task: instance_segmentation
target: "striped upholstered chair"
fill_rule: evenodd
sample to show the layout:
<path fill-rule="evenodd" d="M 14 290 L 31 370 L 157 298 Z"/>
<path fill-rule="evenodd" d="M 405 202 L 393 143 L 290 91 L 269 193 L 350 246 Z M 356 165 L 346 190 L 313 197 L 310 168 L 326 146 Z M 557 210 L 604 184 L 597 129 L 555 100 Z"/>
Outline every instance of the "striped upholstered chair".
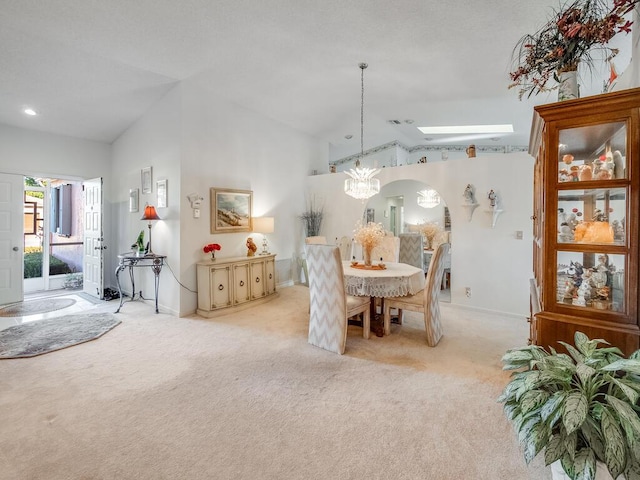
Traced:
<path fill-rule="evenodd" d="M 439 299 L 439 295 L 444 267 L 444 258 L 449 251 L 450 243 L 441 243 L 434 253 L 427 274 L 425 288 L 414 295 L 395 297 L 388 297 L 384 299 L 384 310 L 383 317 L 385 334 L 390 333 L 390 312 L 391 308 L 397 308 L 399 311 L 399 319 L 401 324 L 402 320 L 403 310 L 422 312 L 424 316 L 424 320 L 427 337 L 427 344 L 432 347 L 437 345 L 443 334 L 440 318 Z"/>
<path fill-rule="evenodd" d="M 362 313 L 363 319 L 363 338 L 369 338 L 370 324 L 370 298 L 346 295 L 343 270 L 338 246 L 329 245 L 307 245 L 307 261 L 309 274 L 310 314 L 308 343 L 336 353 L 343 354 L 345 350 L 347 333 L 348 319 Z"/>
<path fill-rule="evenodd" d="M 421 269 L 423 268 L 424 244 L 422 235 L 419 233 L 404 233 L 399 235 L 400 242 L 399 257 L 399 262 L 411 265 Z"/>

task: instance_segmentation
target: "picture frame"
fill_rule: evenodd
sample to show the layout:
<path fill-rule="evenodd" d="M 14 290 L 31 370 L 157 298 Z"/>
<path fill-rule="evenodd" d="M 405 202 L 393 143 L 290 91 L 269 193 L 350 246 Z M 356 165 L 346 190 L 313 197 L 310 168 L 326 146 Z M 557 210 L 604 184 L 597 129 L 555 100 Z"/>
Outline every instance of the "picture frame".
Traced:
<path fill-rule="evenodd" d="M 366 223 L 375 222 L 375 209 L 371 208 L 367 208 L 366 211 Z"/>
<path fill-rule="evenodd" d="M 167 208 L 167 183 L 168 183 L 167 179 L 161 179 L 156 182 L 157 202 L 157 208 Z"/>
<path fill-rule="evenodd" d="M 143 194 L 152 193 L 152 167 L 150 166 L 141 169 L 141 189 Z"/>
<path fill-rule="evenodd" d="M 248 190 L 242 190 L 226 189 L 213 187 L 210 189 L 211 229 L 211 233 L 225 233 L 248 232 L 252 231 L 252 191 Z"/>
<path fill-rule="evenodd" d="M 129 190 L 129 211 L 130 213 L 134 213 L 139 211 L 139 189 L 137 188 L 133 188 Z"/>

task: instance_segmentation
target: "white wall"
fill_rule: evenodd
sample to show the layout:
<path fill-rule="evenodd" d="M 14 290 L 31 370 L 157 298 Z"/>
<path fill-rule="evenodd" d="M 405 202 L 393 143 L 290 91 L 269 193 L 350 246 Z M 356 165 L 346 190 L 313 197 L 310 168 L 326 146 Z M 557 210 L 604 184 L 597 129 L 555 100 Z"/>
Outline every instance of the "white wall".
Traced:
<path fill-rule="evenodd" d="M 114 272 L 117 265 L 117 254 L 130 251 L 141 229 L 145 231 L 145 244 L 148 240 L 148 222 L 141 220 L 146 203 L 157 206 L 156 180 L 167 179 L 167 208 L 156 208 L 160 220 L 152 223 L 152 251 L 167 256 L 167 264 L 160 273 L 159 306 L 164 310 L 176 314 L 180 312 L 180 287 L 170 270 L 174 270 L 177 277 L 181 265 L 180 250 L 180 233 L 181 229 L 180 206 L 181 193 L 180 184 L 181 138 L 181 85 L 171 90 L 113 144 L 112 173 L 117 180 L 110 191 L 113 207 L 115 238 L 115 248 L 111 250 L 109 271 Z M 141 168 L 152 167 L 152 192 L 147 194 L 140 192 L 138 212 L 129 213 L 129 191 L 133 188 L 141 189 Z M 136 291 L 142 290 L 145 297 L 154 298 L 154 277 L 150 268 L 136 268 Z M 127 271 L 120 275 L 123 290 L 131 292 Z M 111 285 L 116 284 L 113 272 L 110 278 Z"/>
<path fill-rule="evenodd" d="M 397 180 L 410 179 L 423 182 L 436 189 L 449 207 L 451 216 L 452 262 L 452 276 L 451 297 L 452 303 L 474 308 L 490 310 L 525 317 L 529 312 L 529 293 L 528 282 L 532 274 L 532 235 L 531 231 L 533 158 L 525 153 L 510 153 L 421 164 L 415 164 L 383 169 L 378 175 L 383 186 Z M 345 174 L 338 173 L 308 177 L 309 191 L 325 202 L 325 217 L 321 234 L 331 239 L 345 235 L 351 237 L 355 224 L 362 216 L 366 204 L 342 193 Z M 463 193 L 468 182 L 474 185 L 479 205 L 469 223 L 467 212 L 463 206 Z M 487 194 L 492 189 L 498 194 L 504 211 L 498 219 L 496 226 L 492 229 Z M 472 287 L 472 298 L 465 297 L 465 287 Z M 517 240 L 515 233 L 523 230 L 523 240 Z"/>
<path fill-rule="evenodd" d="M 270 119 L 225 100 L 203 76 L 182 82 L 174 88 L 139 121 L 113 144 L 113 172 L 120 179 L 112 190 L 117 221 L 117 252 L 127 252 L 141 229 L 146 229 L 146 223 L 139 220 L 145 202 L 157 205 L 155 182 L 158 178 L 168 178 L 168 209 L 157 209 L 162 221 L 155 222 L 153 228 L 153 249 L 155 253 L 167 255 L 167 261 L 183 288 L 165 267 L 161 274 L 159 302 L 162 309 L 181 315 L 193 313 L 197 307 L 196 263 L 207 258 L 201 248 L 212 241 L 222 245 L 219 257 L 246 256 L 245 238 L 252 235 L 259 246 L 263 237 L 253 233 L 210 234 L 210 188 L 215 187 L 253 191 L 253 216 L 275 216 L 275 232 L 268 236 L 270 251 L 276 254 L 276 279 L 280 284 L 291 279 L 291 262 L 302 239 L 300 232 L 301 223 L 297 217 L 304 209 L 306 197 L 305 182 L 310 171 L 326 165 L 327 147 L 317 140 Z M 153 194 L 140 196 L 141 212 L 128 213 L 129 188 L 140 187 L 140 169 L 147 166 L 153 167 Z M 138 269 L 136 280 L 145 292 L 151 293 L 153 275 L 145 269 Z M 204 197 L 200 218 L 194 218 L 187 195 L 193 193 Z"/>
<path fill-rule="evenodd" d="M 108 183 L 110 179 L 110 166 L 111 148 L 109 144 L 23 129 L 0 124 L 0 171 L 28 176 L 45 176 L 55 178 L 60 177 L 70 179 L 87 179 L 101 177 Z"/>
<path fill-rule="evenodd" d="M 327 169 L 328 145 L 271 119 L 224 100 L 205 75 L 183 82 L 183 144 L 181 174 L 181 267 L 180 276 L 185 284 L 195 287 L 196 262 L 206 259 L 201 247 L 214 241 L 222 246 L 219 256 L 246 256 L 245 241 L 250 235 L 259 246 L 263 237 L 258 234 L 242 233 L 210 234 L 210 187 L 253 190 L 253 216 L 271 216 L 275 218 L 275 232 L 268 235 L 269 250 L 276 255 L 276 281 L 281 284 L 290 281 L 293 268 L 290 262 L 298 255 L 302 237 L 302 222 L 297 218 L 304 210 L 307 197 L 306 177 L 314 169 Z M 200 219 L 193 218 L 187 195 L 194 192 L 204 197 Z M 196 297 L 183 290 L 181 305 L 182 314 L 196 309 Z"/>

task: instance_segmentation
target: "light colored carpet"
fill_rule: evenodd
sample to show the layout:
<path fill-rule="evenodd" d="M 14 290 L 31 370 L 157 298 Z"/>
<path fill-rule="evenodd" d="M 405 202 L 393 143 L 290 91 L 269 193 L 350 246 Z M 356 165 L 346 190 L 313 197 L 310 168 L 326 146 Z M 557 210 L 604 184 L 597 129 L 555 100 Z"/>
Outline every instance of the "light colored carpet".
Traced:
<path fill-rule="evenodd" d="M 298 286 L 280 289 L 280 296 L 269 303 L 217 319 L 181 318 L 153 313 L 153 306 L 140 302 L 128 303 L 117 316 L 124 323 L 99 340 L 38 357 L 0 362 L 0 480 L 47 479 L 192 479 L 550 479 L 550 474 L 539 457 L 527 468 L 514 434 L 496 400 L 509 376 L 501 371 L 500 358 L 506 348 L 525 344 L 528 333 L 525 319 L 505 319 L 442 305 L 445 336 L 436 348 L 427 347 L 423 326 L 414 317 L 401 326 L 393 325 L 390 337 L 363 339 L 359 327 L 351 327 L 344 357 L 308 345 L 308 289 Z"/>

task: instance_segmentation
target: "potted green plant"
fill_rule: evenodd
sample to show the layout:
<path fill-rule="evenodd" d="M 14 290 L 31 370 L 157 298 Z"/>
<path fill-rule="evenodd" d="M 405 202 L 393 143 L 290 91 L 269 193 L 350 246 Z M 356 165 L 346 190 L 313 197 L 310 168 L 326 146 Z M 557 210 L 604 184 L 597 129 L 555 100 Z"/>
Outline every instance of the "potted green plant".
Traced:
<path fill-rule="evenodd" d="M 545 465 L 552 465 L 552 471 L 559 470 L 572 480 L 594 480 L 598 468 L 598 479 L 606 469 L 614 479 L 640 480 L 640 349 L 626 359 L 620 350 L 599 339 L 590 340 L 584 333 L 575 332 L 574 345 L 559 341 L 569 353 L 560 353 L 551 347 L 548 351 L 536 345 L 508 350 L 502 359 L 505 370 L 514 371 L 498 401 L 504 404 L 504 411 L 514 427 L 524 451 L 524 457 L 527 464 L 544 449 Z"/>

